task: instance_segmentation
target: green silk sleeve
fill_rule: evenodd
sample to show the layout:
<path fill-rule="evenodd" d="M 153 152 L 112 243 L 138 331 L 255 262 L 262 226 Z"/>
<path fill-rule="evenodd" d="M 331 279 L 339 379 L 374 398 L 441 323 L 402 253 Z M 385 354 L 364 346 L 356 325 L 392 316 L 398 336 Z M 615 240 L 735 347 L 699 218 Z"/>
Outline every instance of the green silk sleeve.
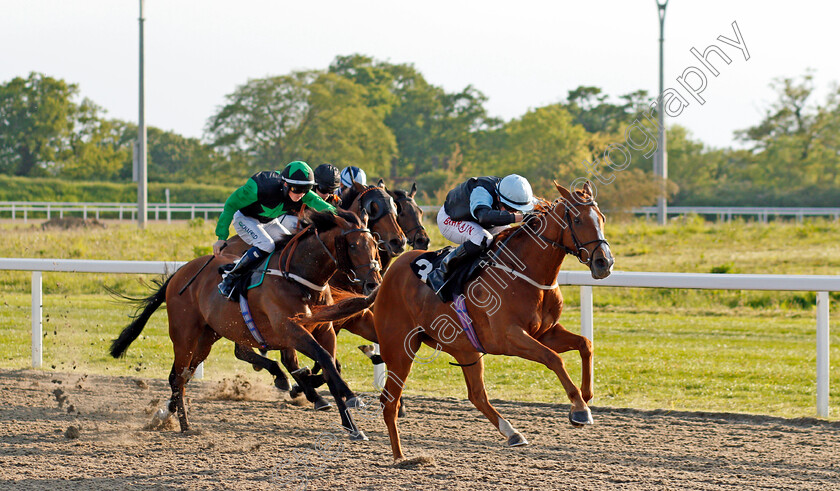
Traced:
<path fill-rule="evenodd" d="M 246 184 L 234 191 L 229 198 L 225 202 L 223 211 L 219 218 L 215 232 L 220 241 L 228 238 L 229 234 L 229 228 L 235 212 L 257 201 L 258 197 L 257 192 L 257 184 L 253 179 L 249 179 Z"/>
<path fill-rule="evenodd" d="M 332 205 L 328 203 L 318 196 L 314 191 L 311 190 L 304 195 L 302 199 L 303 203 L 317 211 L 322 211 L 327 210 L 336 213 L 336 208 Z"/>

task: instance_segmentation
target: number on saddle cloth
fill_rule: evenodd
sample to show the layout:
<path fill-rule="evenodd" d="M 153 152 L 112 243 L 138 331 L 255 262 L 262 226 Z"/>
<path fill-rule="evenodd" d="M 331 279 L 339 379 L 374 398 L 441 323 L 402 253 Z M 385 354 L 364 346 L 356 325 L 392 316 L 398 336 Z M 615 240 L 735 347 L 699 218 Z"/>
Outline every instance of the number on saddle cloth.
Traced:
<path fill-rule="evenodd" d="M 446 302 L 452 301 L 454 298 L 463 293 L 465 285 L 476 276 L 480 268 L 480 261 L 487 258 L 484 254 L 480 254 L 472 260 L 457 266 L 456 269 L 449 274 L 447 282 L 441 292 Z M 449 246 L 439 250 L 423 253 L 414 260 L 410 265 L 411 270 L 422 282 L 427 283 L 427 276 L 436 268 L 438 268 L 440 263 L 447 254 L 453 250 L 453 247 Z"/>

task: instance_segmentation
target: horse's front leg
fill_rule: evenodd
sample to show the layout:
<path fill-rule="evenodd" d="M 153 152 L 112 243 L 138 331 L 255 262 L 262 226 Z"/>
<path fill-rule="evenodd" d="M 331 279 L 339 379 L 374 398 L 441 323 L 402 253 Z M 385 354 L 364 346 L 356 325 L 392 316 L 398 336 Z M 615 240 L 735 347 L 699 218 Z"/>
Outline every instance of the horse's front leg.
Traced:
<path fill-rule="evenodd" d="M 516 356 L 543 364 L 557 375 L 571 402 L 569 417 L 570 421 L 574 426 L 578 426 L 593 423 L 591 413 L 578 388 L 571 379 L 565 367 L 565 363 L 557 353 L 532 337 L 524 329 L 512 327 L 506 331 L 507 347 L 504 354 Z"/>
<path fill-rule="evenodd" d="M 324 374 L 328 384 L 330 391 L 333 396 L 340 414 L 342 426 L 349 434 L 351 440 L 361 440 L 366 441 L 368 438 L 363 431 L 359 430 L 347 408 L 344 398 L 338 388 L 338 384 L 329 375 L 329 373 L 324 366 Z M 333 359 L 335 359 L 336 349 L 336 336 L 332 326 L 328 324 L 316 326 L 312 333 L 315 339 Z"/>
<path fill-rule="evenodd" d="M 556 323 L 547 331 L 537 339 L 541 343 L 557 353 L 561 353 L 572 350 L 579 351 L 581 358 L 582 375 L 581 386 L 581 393 L 583 400 L 587 402 L 591 401 L 594 395 L 592 386 L 593 360 L 594 354 L 592 342 L 586 337 L 573 333 L 567 330 L 561 325 Z"/>

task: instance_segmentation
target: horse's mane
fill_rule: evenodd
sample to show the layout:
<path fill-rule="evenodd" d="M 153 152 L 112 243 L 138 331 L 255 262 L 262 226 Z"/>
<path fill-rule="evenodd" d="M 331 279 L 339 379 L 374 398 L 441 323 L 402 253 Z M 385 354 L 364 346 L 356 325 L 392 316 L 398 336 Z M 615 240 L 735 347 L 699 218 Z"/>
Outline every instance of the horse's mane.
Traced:
<path fill-rule="evenodd" d="M 335 213 L 328 211 L 318 212 L 311 209 L 307 209 L 301 222 L 305 226 L 311 224 L 320 234 L 341 226 L 338 220 L 340 218 L 348 222 L 353 226 L 357 228 L 362 228 L 362 223 L 358 216 L 350 212 L 338 209 Z"/>
<path fill-rule="evenodd" d="M 537 198 L 538 201 L 535 207 L 533 212 L 540 214 L 544 214 L 549 212 L 553 205 L 552 203 L 543 198 Z M 503 241 L 508 238 L 511 234 L 518 230 L 519 226 L 514 227 L 510 227 L 504 230 L 495 236 L 494 244 L 499 243 Z"/>

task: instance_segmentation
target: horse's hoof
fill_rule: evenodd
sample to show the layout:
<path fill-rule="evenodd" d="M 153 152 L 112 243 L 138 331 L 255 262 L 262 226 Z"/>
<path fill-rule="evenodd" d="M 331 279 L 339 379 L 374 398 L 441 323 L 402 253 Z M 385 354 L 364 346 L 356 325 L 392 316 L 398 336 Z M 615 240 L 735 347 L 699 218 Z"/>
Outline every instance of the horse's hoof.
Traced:
<path fill-rule="evenodd" d="M 276 388 L 282 391 L 290 391 L 291 388 L 288 380 L 280 377 L 274 379 L 274 384 Z"/>
<path fill-rule="evenodd" d="M 346 400 L 345 404 L 347 408 L 355 408 L 360 409 L 365 407 L 365 404 L 357 397 L 353 397 L 351 398 Z"/>
<path fill-rule="evenodd" d="M 398 410 L 398 417 L 401 418 L 405 417 L 406 413 L 405 412 L 404 405 L 401 404 Z"/>
<path fill-rule="evenodd" d="M 581 427 L 585 425 L 590 425 L 594 423 L 590 409 L 588 407 L 584 409 L 579 411 L 570 411 L 569 416 L 570 423 L 575 427 Z"/>
<path fill-rule="evenodd" d="M 254 364 L 252 364 L 252 367 L 255 372 L 258 372 L 262 370 L 263 368 L 264 367 Z"/>
<path fill-rule="evenodd" d="M 507 444 L 511 447 L 516 447 L 521 446 L 528 445 L 528 441 L 525 438 L 521 433 L 517 432 L 509 437 Z"/>
<path fill-rule="evenodd" d="M 294 399 L 300 396 L 303 392 L 301 388 L 296 384 L 289 389 L 289 394 L 292 399 Z"/>
<path fill-rule="evenodd" d="M 350 440 L 353 441 L 368 441 L 369 439 L 366 435 L 362 430 L 358 430 L 358 431 L 354 433 L 352 431 L 349 435 Z"/>
<path fill-rule="evenodd" d="M 319 398 L 314 402 L 314 409 L 317 411 L 329 411 L 332 406 L 333 405 L 321 397 L 317 397 Z"/>

